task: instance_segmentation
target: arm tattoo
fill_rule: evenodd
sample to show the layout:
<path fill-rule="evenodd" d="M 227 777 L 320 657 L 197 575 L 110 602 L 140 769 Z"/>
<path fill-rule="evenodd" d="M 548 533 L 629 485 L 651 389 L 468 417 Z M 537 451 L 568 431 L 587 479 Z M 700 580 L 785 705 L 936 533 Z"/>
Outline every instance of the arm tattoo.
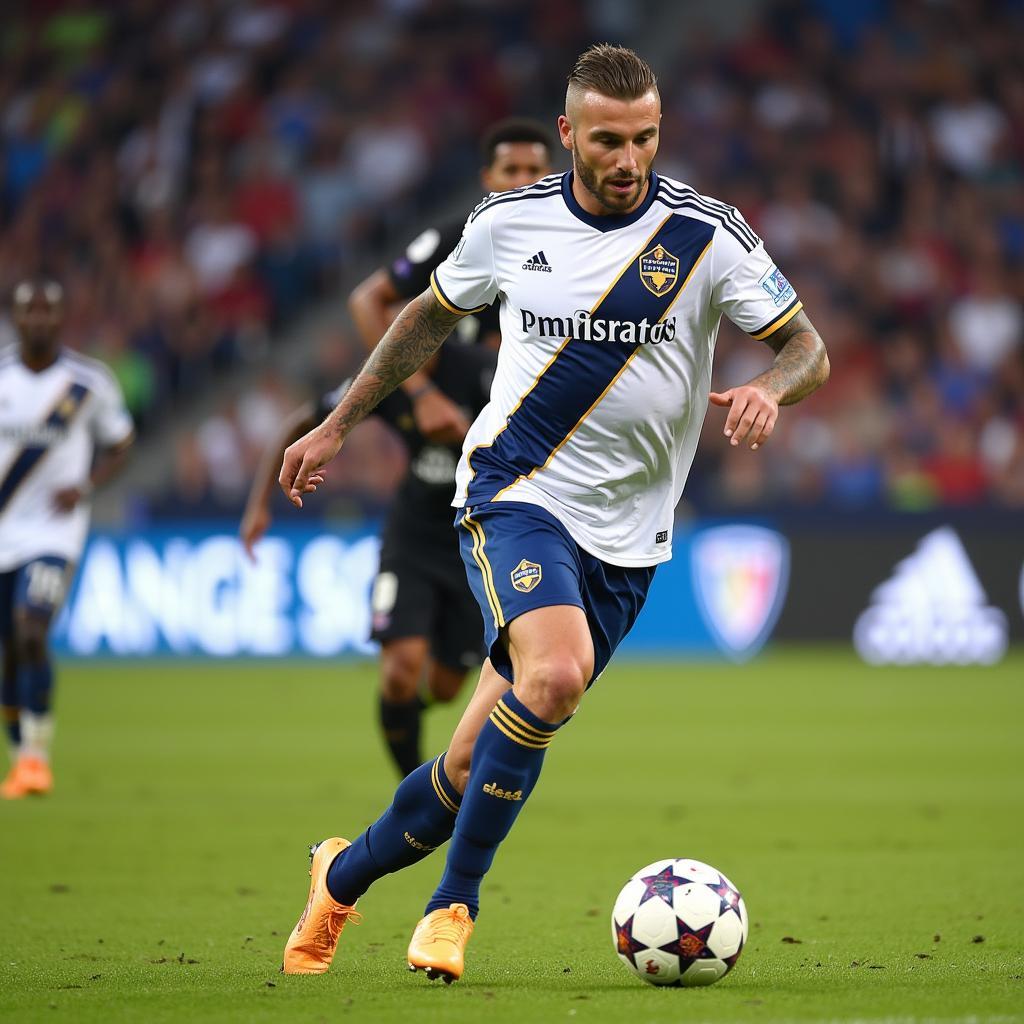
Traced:
<path fill-rule="evenodd" d="M 431 290 L 427 289 L 403 309 L 374 349 L 361 370 L 324 424 L 330 433 L 344 437 L 354 425 L 370 414 L 377 404 L 432 356 L 448 336 L 454 326 L 462 317 L 447 310 L 438 301 Z"/>
<path fill-rule="evenodd" d="M 805 313 L 801 310 L 787 323 L 763 340 L 777 353 L 772 366 L 749 382 L 770 392 L 780 405 L 794 404 L 810 394 L 827 381 L 829 374 L 829 363 L 824 344 Z"/>

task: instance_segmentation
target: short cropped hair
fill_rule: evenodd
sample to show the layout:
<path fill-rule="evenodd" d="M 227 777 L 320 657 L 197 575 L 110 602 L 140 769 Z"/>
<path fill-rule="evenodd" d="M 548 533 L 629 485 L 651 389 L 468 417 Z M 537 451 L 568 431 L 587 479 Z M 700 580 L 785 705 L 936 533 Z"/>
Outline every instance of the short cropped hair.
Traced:
<path fill-rule="evenodd" d="M 480 146 L 484 166 L 490 167 L 495 159 L 498 146 L 509 143 L 529 143 L 542 145 L 549 159 L 553 151 L 553 143 L 552 136 L 545 127 L 536 121 L 524 118 L 509 118 L 496 123 L 485 133 Z"/>
<path fill-rule="evenodd" d="M 606 43 L 593 45 L 580 55 L 568 77 L 570 91 L 575 87 L 583 91 L 593 91 L 610 98 L 625 100 L 639 99 L 652 90 L 657 91 L 657 80 L 650 66 L 634 50 Z"/>

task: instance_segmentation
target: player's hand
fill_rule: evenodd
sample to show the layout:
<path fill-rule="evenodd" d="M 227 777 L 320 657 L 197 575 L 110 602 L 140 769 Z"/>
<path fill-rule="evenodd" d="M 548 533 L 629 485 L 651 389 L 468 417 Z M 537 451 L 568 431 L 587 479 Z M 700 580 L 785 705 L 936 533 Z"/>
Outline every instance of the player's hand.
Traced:
<path fill-rule="evenodd" d="M 55 508 L 62 513 L 70 513 L 79 503 L 82 499 L 85 492 L 80 488 L 73 486 L 56 491 L 53 497 L 53 503 Z"/>
<path fill-rule="evenodd" d="M 719 393 L 712 392 L 708 397 L 713 405 L 730 408 L 724 428 L 724 435 L 730 438 L 730 445 L 737 446 L 746 440 L 751 450 L 756 450 L 765 443 L 773 431 L 778 415 L 778 402 L 762 388 L 752 385 L 744 385 Z"/>
<path fill-rule="evenodd" d="M 302 496 L 316 491 L 325 478 L 323 468 L 339 452 L 343 439 L 335 433 L 328 433 L 321 424 L 296 441 L 285 450 L 278 482 L 289 501 L 298 508 L 303 508 Z"/>
<path fill-rule="evenodd" d="M 255 505 L 247 506 L 242 519 L 239 532 L 245 550 L 252 563 L 256 562 L 254 547 L 265 534 L 272 522 L 272 517 L 266 503 L 261 502 Z"/>
<path fill-rule="evenodd" d="M 431 387 L 413 401 L 413 414 L 417 429 L 428 441 L 440 444 L 460 444 L 471 426 L 469 420 L 458 406 L 438 389 Z"/>

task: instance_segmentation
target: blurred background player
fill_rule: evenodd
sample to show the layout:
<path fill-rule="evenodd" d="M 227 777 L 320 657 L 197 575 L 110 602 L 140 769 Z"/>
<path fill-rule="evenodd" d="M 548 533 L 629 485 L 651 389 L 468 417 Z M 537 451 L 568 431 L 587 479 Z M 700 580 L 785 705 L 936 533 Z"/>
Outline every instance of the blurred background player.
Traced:
<path fill-rule="evenodd" d="M 53 728 L 52 702 L 53 672 L 48 650 L 50 623 L 63 602 L 88 531 L 90 493 L 120 470 L 133 437 L 133 426 L 117 382 L 103 364 L 62 347 L 59 338 L 63 315 L 63 290 L 56 281 L 41 279 L 20 282 L 13 292 L 13 320 L 21 341 L 0 351 L 0 640 L 3 646 L 2 701 L 13 766 L 0 788 L 3 799 L 50 792 L 53 783 L 49 760 Z M 96 448 L 104 450 L 94 461 Z"/>
<path fill-rule="evenodd" d="M 478 606 L 468 586 L 452 521 L 451 502 L 462 441 L 471 421 L 487 402 L 499 340 L 497 307 L 490 307 L 462 321 L 434 359 L 375 410 L 406 441 L 410 466 L 393 503 L 384 530 L 380 566 L 372 594 L 372 638 L 381 644 L 379 721 L 388 749 L 403 778 L 422 764 L 420 745 L 422 711 L 430 702 L 454 699 L 470 669 L 482 661 L 482 626 Z M 428 288 L 431 271 L 457 246 L 465 222 L 462 216 L 422 232 L 388 268 L 379 268 L 354 289 L 348 306 L 368 352 L 381 339 L 401 305 Z M 481 183 L 487 192 L 503 192 L 533 183 L 551 171 L 552 137 L 539 123 L 514 118 L 494 125 L 482 141 Z M 278 438 L 268 447 L 254 479 L 240 532 L 249 555 L 271 522 L 270 503 L 284 448 L 320 423 L 335 408 L 348 382 L 315 402 L 307 402 L 289 415 Z"/>

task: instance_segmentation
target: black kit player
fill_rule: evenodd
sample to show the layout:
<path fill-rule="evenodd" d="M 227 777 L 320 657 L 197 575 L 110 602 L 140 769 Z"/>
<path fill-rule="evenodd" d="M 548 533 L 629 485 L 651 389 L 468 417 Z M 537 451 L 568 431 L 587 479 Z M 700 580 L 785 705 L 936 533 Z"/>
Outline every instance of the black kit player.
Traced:
<path fill-rule="evenodd" d="M 436 358 L 374 411 L 404 439 L 410 456 L 409 469 L 392 506 L 383 532 L 380 567 L 372 591 L 372 638 L 381 644 L 379 722 L 392 759 L 403 778 L 422 764 L 420 745 L 422 711 L 431 703 L 451 701 L 459 692 L 469 670 L 483 661 L 482 626 L 478 604 L 468 585 L 456 535 L 451 526 L 451 502 L 462 441 L 471 421 L 487 402 L 499 338 L 497 308 L 491 307 L 461 321 Z M 456 247 L 463 231 L 464 217 L 425 230 L 387 268 L 379 268 L 354 289 L 348 307 L 368 352 L 389 327 L 397 307 L 428 288 L 431 271 Z M 482 141 L 481 183 L 488 193 L 503 192 L 535 182 L 551 170 L 552 141 L 546 129 L 532 121 L 517 118 L 493 125 Z M 239 531 L 249 554 L 270 525 L 269 504 L 284 448 L 320 423 L 336 407 L 346 384 L 315 402 L 306 403 L 291 414 L 261 462 Z"/>

